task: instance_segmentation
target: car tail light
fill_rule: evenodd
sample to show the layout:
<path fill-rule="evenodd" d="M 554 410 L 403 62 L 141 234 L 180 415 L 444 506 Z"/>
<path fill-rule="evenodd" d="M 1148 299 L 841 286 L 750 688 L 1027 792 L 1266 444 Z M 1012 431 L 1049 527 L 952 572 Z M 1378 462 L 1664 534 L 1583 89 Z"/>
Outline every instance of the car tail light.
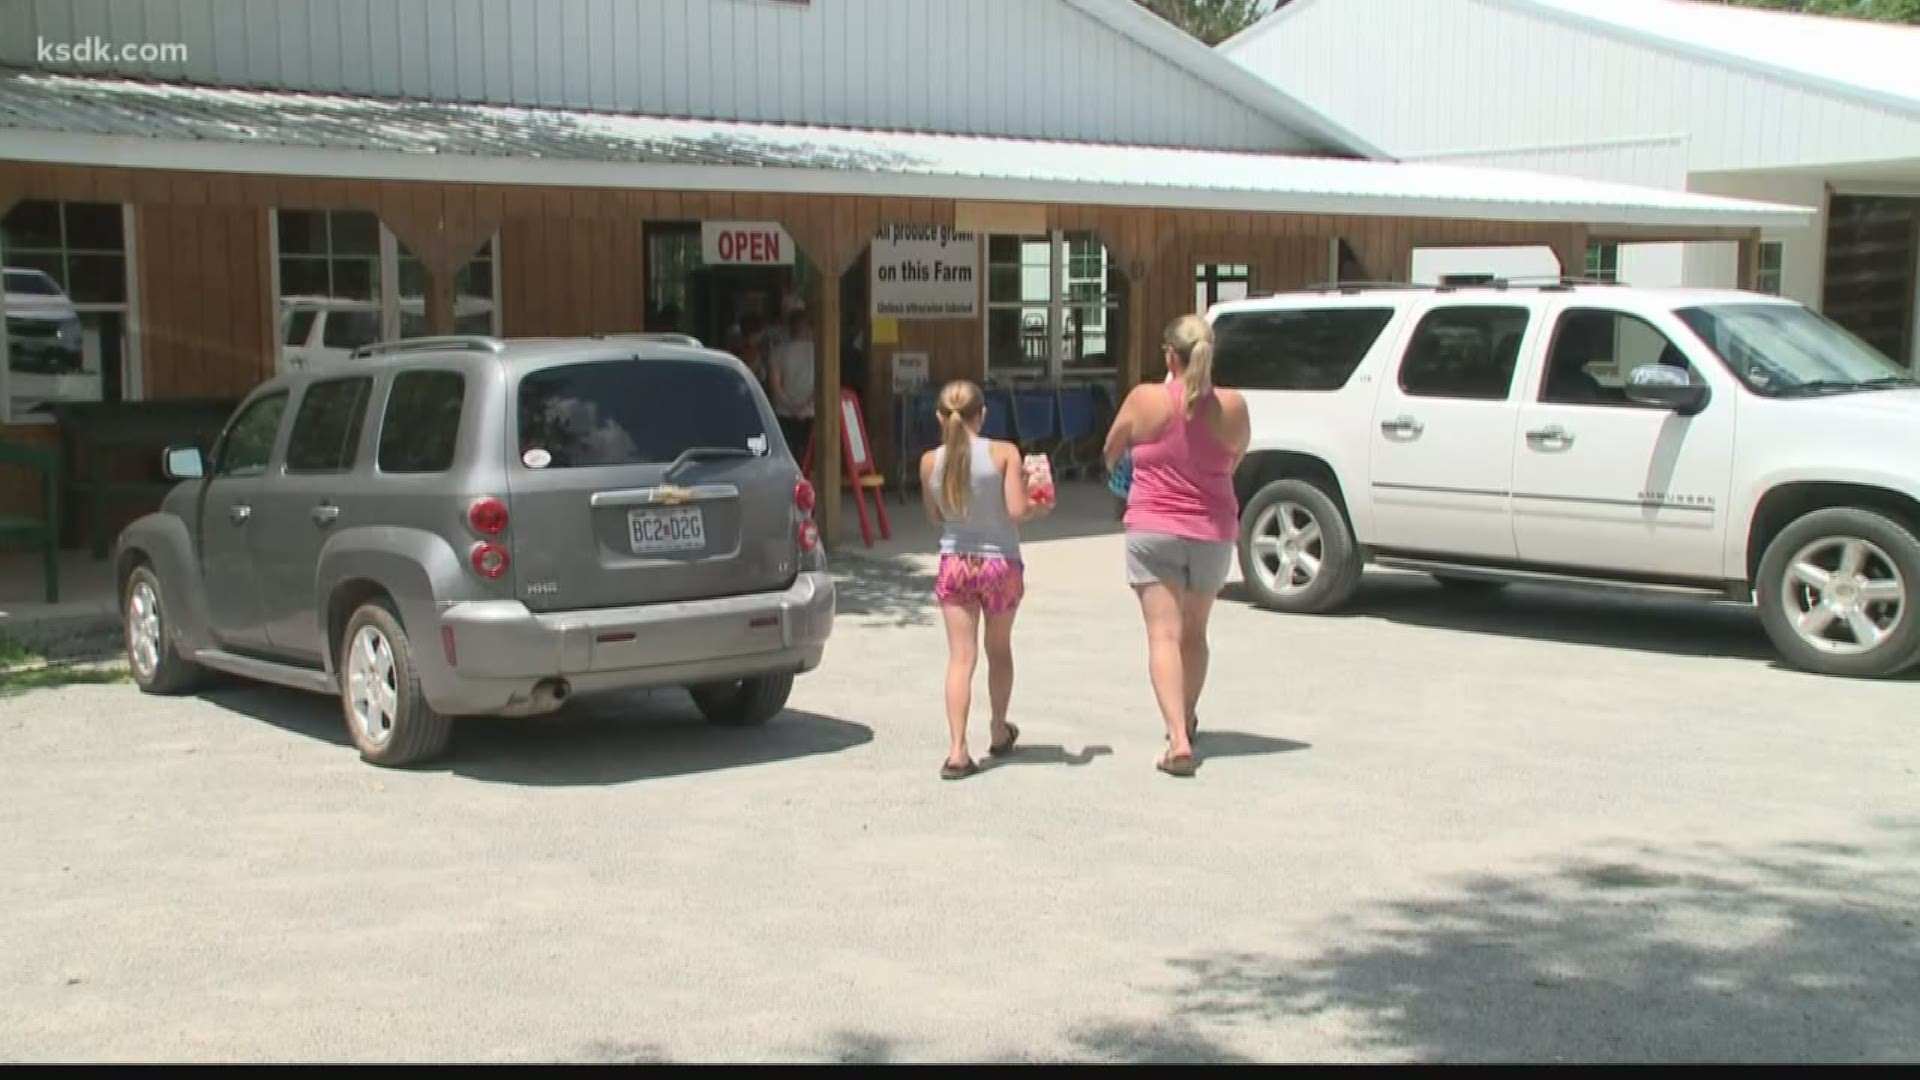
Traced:
<path fill-rule="evenodd" d="M 506 531 L 509 521 L 509 513 L 505 504 L 497 498 L 485 497 L 474 501 L 469 509 L 468 522 L 475 533 L 485 536 L 499 536 Z"/>
<path fill-rule="evenodd" d="M 475 572 L 487 580 L 496 580 L 503 576 L 509 566 L 509 556 L 506 548 L 496 543 L 484 542 L 474 545 L 470 554 L 470 562 Z"/>
<path fill-rule="evenodd" d="M 819 547 L 820 537 L 818 527 L 812 519 L 808 518 L 800 522 L 797 528 L 797 541 L 801 551 L 805 553 L 814 551 Z"/>
<path fill-rule="evenodd" d="M 810 515 L 814 512 L 817 500 L 814 486 L 806 478 L 802 477 L 797 481 L 794 492 L 794 505 L 802 514 Z"/>

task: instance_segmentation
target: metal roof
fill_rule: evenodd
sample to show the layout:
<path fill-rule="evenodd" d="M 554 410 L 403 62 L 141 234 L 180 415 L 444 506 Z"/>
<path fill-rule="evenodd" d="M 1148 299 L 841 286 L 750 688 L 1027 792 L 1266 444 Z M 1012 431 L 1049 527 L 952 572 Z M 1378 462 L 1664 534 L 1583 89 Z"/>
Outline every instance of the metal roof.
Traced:
<path fill-rule="evenodd" d="M 1698 0 L 1473 0 L 1547 18 L 1583 31 L 1605 33 L 1669 52 L 1818 89 L 1910 114 L 1920 114 L 1920 27 L 1880 21 L 1764 9 Z M 1326 0 L 1297 0 L 1217 46 L 1224 56 L 1233 54 L 1261 36 L 1284 32 L 1287 23 L 1303 14 L 1308 4 Z"/>
<path fill-rule="evenodd" d="M 293 175 L 640 188 L 990 199 L 1149 207 L 1687 227 L 1795 226 L 1812 219 L 1806 209 L 1519 172 L 1441 165 L 621 115 L 576 111 L 239 89 L 0 70 L 0 160 Z"/>

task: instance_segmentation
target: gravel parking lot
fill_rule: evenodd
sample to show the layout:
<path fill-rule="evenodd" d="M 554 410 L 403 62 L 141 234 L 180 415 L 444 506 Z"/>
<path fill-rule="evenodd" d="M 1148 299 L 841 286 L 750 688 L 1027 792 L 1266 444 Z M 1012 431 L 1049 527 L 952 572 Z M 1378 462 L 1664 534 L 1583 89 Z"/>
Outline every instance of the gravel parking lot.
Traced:
<path fill-rule="evenodd" d="M 444 767 L 411 773 L 374 770 L 348 749 L 331 701 L 237 686 L 178 701 L 144 698 L 128 685 L 33 690 L 0 705 L 0 1059 L 651 1060 L 1891 1060 L 1920 1058 L 1920 821 L 1915 684 L 1827 680 L 1779 669 L 1750 611 L 1523 590 L 1466 601 L 1413 576 L 1372 577 L 1349 616 L 1277 617 L 1229 597 L 1219 609 L 1198 779 L 1176 782 L 1151 769 L 1159 747 L 1133 598 L 1121 585 L 1119 538 L 1063 521 L 1031 546 L 1014 715 L 1027 733 L 1024 752 L 964 783 L 939 782 L 943 648 L 924 557 L 845 558 L 841 620 L 824 669 L 800 682 L 791 711 L 760 732 L 705 727 L 679 693 L 583 704 L 557 720 L 467 723 Z"/>

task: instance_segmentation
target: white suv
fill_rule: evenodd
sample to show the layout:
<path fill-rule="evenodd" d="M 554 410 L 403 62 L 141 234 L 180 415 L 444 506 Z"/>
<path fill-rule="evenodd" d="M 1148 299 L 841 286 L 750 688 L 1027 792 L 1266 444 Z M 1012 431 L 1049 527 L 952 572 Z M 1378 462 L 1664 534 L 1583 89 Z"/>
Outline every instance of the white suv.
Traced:
<path fill-rule="evenodd" d="M 1920 662 L 1920 383 L 1871 347 L 1799 303 L 1741 292 L 1643 289 L 1568 282 L 1531 286 L 1499 282 L 1469 287 L 1351 286 L 1218 304 L 1209 314 L 1218 336 L 1217 381 L 1246 392 L 1254 435 L 1236 481 L 1241 507 L 1240 563 L 1256 601 L 1289 612 L 1327 612 L 1350 597 L 1366 563 L 1427 571 L 1451 587 L 1486 590 L 1511 581 L 1598 585 L 1757 603 L 1768 634 L 1789 663 L 1814 672 L 1889 677 Z"/>

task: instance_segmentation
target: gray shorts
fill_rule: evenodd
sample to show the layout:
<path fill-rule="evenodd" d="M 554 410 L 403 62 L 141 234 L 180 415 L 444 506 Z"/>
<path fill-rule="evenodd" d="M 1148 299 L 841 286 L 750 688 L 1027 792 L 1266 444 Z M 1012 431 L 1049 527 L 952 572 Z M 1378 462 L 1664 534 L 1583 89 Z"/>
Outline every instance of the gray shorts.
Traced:
<path fill-rule="evenodd" d="M 1130 585 L 1138 586 L 1158 582 L 1174 588 L 1203 593 L 1218 593 L 1227 581 L 1235 552 L 1235 544 L 1230 541 L 1203 541 L 1156 533 L 1128 531 L 1125 536 L 1127 577 Z"/>

